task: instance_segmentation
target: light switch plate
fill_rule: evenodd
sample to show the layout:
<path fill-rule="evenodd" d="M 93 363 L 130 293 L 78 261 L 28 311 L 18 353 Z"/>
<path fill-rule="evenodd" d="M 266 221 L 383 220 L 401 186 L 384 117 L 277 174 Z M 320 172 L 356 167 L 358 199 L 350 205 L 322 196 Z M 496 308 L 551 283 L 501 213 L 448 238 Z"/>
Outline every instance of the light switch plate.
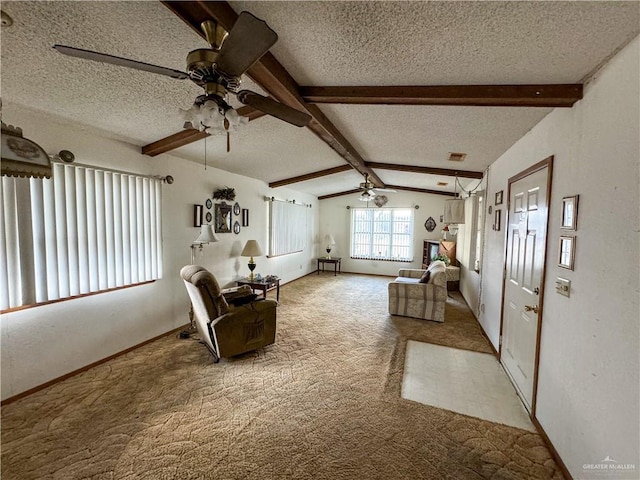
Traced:
<path fill-rule="evenodd" d="M 558 277 L 556 281 L 556 292 L 561 295 L 568 297 L 570 297 L 571 281 L 567 279 L 559 277 Z"/>

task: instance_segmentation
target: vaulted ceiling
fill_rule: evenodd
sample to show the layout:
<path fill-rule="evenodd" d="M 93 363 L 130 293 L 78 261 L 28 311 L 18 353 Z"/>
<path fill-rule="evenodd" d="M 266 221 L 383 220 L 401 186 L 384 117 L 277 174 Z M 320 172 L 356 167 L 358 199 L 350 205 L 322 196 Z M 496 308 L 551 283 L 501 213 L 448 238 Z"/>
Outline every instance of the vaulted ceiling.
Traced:
<path fill-rule="evenodd" d="M 1 8 L 15 20 L 12 26 L 2 28 L 2 100 L 41 110 L 65 119 L 99 128 L 112 137 L 138 145 L 143 152 L 154 155 L 164 151 L 202 164 L 206 148 L 209 165 L 323 197 L 353 190 L 367 171 L 376 184 L 416 190 L 452 192 L 454 172 L 473 179 L 556 106 L 569 107 L 581 98 L 582 84 L 605 60 L 639 33 L 640 14 L 638 2 L 229 2 L 4 2 Z M 229 29 L 240 11 L 247 10 L 268 23 L 280 35 L 277 44 L 243 78 L 243 87 L 275 98 L 313 115 L 309 127 L 297 128 L 267 115 L 254 118 L 245 128 L 231 135 L 231 152 L 226 152 L 226 139 L 182 130 L 181 109 L 187 109 L 201 92 L 197 85 L 145 72 L 63 56 L 50 48 L 57 43 L 116 55 L 184 71 L 187 52 L 207 46 L 196 30 L 202 19 L 213 18 Z M 464 163 L 448 162 L 449 152 L 467 153 Z"/>

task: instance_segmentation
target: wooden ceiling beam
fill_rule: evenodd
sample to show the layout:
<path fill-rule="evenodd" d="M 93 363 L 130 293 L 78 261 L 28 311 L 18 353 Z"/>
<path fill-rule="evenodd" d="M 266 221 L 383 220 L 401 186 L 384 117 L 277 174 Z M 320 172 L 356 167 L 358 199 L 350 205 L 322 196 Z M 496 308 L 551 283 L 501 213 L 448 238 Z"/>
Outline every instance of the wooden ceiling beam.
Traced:
<path fill-rule="evenodd" d="M 442 191 L 430 189 L 425 189 L 413 187 L 409 187 L 393 185 L 387 185 L 387 188 L 398 190 L 414 192 L 419 193 L 423 193 L 439 195 L 448 196 L 456 196 L 455 192 Z"/>
<path fill-rule="evenodd" d="M 322 200 L 335 197 L 353 194 L 361 192 L 361 189 L 352 189 L 354 190 L 350 190 L 331 194 L 326 195 L 318 196 L 318 200 Z"/>
<path fill-rule="evenodd" d="M 392 164 L 376 162 L 366 162 L 366 165 L 371 168 L 376 169 L 390 170 L 415 173 L 428 174 L 466 178 L 477 179 L 483 178 L 483 172 L 475 171 L 451 169 L 438 168 L 421 166 L 409 165 Z"/>
<path fill-rule="evenodd" d="M 471 106 L 525 107 L 571 107 L 577 101 L 583 98 L 583 84 L 551 84 L 549 85 L 461 85 L 439 86 L 306 86 L 298 88 L 302 98 L 309 103 L 336 103 L 341 104 L 422 105 Z"/>
<path fill-rule="evenodd" d="M 418 193 L 422 193 L 438 195 L 449 196 L 455 196 L 455 193 L 451 192 L 428 189 L 425 189 L 413 187 L 408 187 L 391 185 L 387 185 L 387 188 L 398 190 L 407 191 Z M 318 200 L 321 200 L 358 193 L 362 191 L 361 189 L 353 189 L 346 191 L 340 192 L 319 196 L 318 195 Z"/>
<path fill-rule="evenodd" d="M 369 168 L 365 165 L 365 161 L 351 144 L 344 137 L 339 131 L 316 106 L 308 104 L 299 94 L 299 86 L 289 73 L 270 52 L 266 52 L 246 73 L 252 80 L 277 100 L 293 108 L 308 112 L 313 117 L 308 127 L 349 163 L 352 167 L 362 174 L 368 174 L 371 182 L 380 187 L 384 187 L 382 180 Z M 189 1 L 174 1 L 161 1 L 164 5 L 191 27 L 197 34 L 203 37 L 200 27 L 201 22 L 208 19 L 214 19 L 229 32 L 237 19 L 238 15 L 226 1 L 207 2 L 203 0 Z"/>
<path fill-rule="evenodd" d="M 317 178 L 325 176 L 352 170 L 352 167 L 349 165 L 343 165 L 334 167 L 290 178 L 272 182 L 269 183 L 269 187 L 274 188 L 282 186 L 300 182 Z"/>
<path fill-rule="evenodd" d="M 206 133 L 195 129 L 185 129 L 144 146 L 141 149 L 142 154 L 150 156 L 156 156 L 210 136 Z M 247 105 L 237 109 L 238 114 L 247 118 L 251 121 L 261 117 L 266 114 Z"/>

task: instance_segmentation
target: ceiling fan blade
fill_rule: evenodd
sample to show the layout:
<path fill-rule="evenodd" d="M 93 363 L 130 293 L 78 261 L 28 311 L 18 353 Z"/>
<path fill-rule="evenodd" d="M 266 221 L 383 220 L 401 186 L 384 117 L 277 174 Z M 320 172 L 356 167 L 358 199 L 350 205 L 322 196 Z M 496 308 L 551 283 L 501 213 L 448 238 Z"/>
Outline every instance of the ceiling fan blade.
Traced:
<path fill-rule="evenodd" d="M 93 60 L 93 61 L 111 64 L 135 69 L 168 76 L 177 79 L 187 79 L 190 77 L 185 73 L 177 70 L 136 61 L 124 58 L 87 50 L 61 45 L 56 44 L 52 47 L 62 54 L 83 59 Z"/>
<path fill-rule="evenodd" d="M 377 187 L 373 189 L 375 192 L 384 192 L 393 193 L 397 193 L 397 191 L 393 189 L 385 188 L 377 188 Z"/>
<path fill-rule="evenodd" d="M 237 97 L 240 102 L 289 123 L 299 127 L 307 126 L 312 117 L 306 113 L 300 111 L 278 102 L 272 99 L 247 90 L 243 90 L 237 93 Z"/>
<path fill-rule="evenodd" d="M 221 49 L 217 61 L 217 68 L 227 74 L 234 76 L 241 76 L 275 44 L 278 38 L 277 34 L 263 21 L 243 10 L 232 28 Z"/>

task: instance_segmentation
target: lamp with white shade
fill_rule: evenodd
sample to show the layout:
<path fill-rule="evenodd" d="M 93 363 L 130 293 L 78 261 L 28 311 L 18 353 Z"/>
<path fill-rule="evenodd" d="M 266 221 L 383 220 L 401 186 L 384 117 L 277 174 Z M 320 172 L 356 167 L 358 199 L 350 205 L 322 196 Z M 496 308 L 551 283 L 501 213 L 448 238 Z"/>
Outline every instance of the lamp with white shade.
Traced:
<path fill-rule="evenodd" d="M 327 257 L 325 258 L 329 259 L 331 258 L 330 253 L 332 249 L 332 248 L 336 243 L 334 237 L 330 234 L 326 234 L 324 238 L 324 242 L 326 246 Z"/>
<path fill-rule="evenodd" d="M 455 236 L 458 231 L 458 224 L 465 224 L 465 200 L 457 195 L 458 178 L 456 176 L 454 186 L 454 190 L 455 198 L 451 199 L 445 200 L 444 205 L 444 210 L 443 221 L 446 225 L 443 233 L 446 239 L 446 231 Z"/>
<path fill-rule="evenodd" d="M 201 255 L 203 251 L 203 246 L 210 243 L 217 242 L 221 239 L 212 231 L 211 225 L 207 224 L 203 224 L 200 228 L 201 228 L 199 235 L 191 244 L 191 264 L 193 265 L 195 262 L 196 252 L 196 248 L 199 248 Z"/>
<path fill-rule="evenodd" d="M 248 267 L 250 271 L 250 275 L 247 277 L 250 281 L 254 281 L 255 277 L 254 272 L 256 265 L 254 258 L 260 256 L 264 255 L 263 251 L 260 245 L 257 240 L 248 240 L 245 245 L 241 253 L 241 256 L 246 257 L 250 257 L 248 264 Z"/>

